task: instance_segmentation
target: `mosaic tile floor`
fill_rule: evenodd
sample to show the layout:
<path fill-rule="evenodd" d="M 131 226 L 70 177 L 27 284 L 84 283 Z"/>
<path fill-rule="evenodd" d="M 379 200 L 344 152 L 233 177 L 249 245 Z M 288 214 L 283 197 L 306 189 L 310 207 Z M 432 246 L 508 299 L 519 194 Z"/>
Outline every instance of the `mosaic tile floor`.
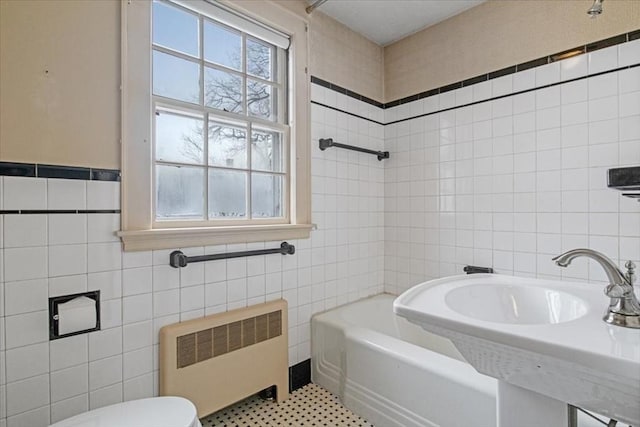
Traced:
<path fill-rule="evenodd" d="M 278 404 L 273 401 L 266 401 L 254 396 L 209 416 L 201 420 L 203 427 L 262 427 L 266 426 L 297 427 L 323 426 L 330 427 L 375 427 L 370 423 L 356 415 L 342 405 L 335 396 L 317 385 L 310 384 L 291 393 L 288 400 Z"/>

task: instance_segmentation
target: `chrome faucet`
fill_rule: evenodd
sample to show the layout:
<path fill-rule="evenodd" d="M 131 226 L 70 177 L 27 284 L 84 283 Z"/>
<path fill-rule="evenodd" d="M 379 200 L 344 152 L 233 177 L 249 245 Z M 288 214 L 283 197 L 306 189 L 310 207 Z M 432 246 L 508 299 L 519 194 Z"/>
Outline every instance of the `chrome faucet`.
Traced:
<path fill-rule="evenodd" d="M 590 249 L 574 249 L 557 256 L 553 258 L 557 265 L 563 267 L 569 266 L 572 260 L 578 257 L 586 257 L 594 260 L 600 264 L 605 271 L 609 282 L 605 289 L 605 293 L 610 299 L 610 304 L 603 318 L 604 322 L 615 325 L 632 328 L 640 328 L 640 304 L 634 292 L 633 283 L 635 280 L 635 265 L 632 261 L 628 261 L 625 265 L 627 270 L 626 274 L 621 271 L 612 260 L 601 253 Z"/>

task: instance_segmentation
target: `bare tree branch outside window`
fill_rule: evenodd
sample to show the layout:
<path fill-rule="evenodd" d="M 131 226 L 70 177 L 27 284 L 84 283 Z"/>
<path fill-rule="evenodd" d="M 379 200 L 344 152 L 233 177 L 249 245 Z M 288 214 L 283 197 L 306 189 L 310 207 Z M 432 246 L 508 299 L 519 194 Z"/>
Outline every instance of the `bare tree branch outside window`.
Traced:
<path fill-rule="evenodd" d="M 211 78 L 206 80 L 204 89 L 205 105 L 228 112 L 242 112 L 242 78 L 234 74 L 216 70 L 210 73 Z M 247 79 L 247 108 L 250 115 L 270 119 L 272 114 L 272 100 L 274 96 L 271 92 L 271 86 L 255 80 Z M 267 79 L 271 77 L 271 65 L 272 49 L 258 42 L 247 40 L 247 73 Z M 235 141 L 232 148 L 225 153 L 232 159 L 240 152 L 244 152 L 247 148 L 246 133 L 234 127 L 223 126 L 211 121 L 208 125 L 209 141 Z M 251 141 L 252 155 L 260 156 L 256 164 L 270 164 L 273 159 L 273 149 L 276 142 L 272 140 L 274 135 L 264 132 L 254 132 Z M 182 153 L 197 162 L 202 156 L 202 146 L 189 135 L 184 135 Z M 236 69 L 242 67 L 240 54 L 234 53 L 229 59 Z M 202 129 L 196 129 L 196 134 L 202 134 Z M 216 146 L 210 146 L 209 150 L 215 150 Z"/>

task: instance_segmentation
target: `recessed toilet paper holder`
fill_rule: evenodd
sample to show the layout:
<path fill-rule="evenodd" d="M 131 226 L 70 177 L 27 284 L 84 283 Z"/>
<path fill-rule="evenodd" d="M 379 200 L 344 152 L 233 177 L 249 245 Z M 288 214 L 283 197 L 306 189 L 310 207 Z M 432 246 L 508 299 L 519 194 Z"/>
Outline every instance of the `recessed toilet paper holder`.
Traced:
<path fill-rule="evenodd" d="M 76 335 L 100 330 L 100 290 L 92 291 L 67 295 L 52 297 L 49 298 L 49 339 L 54 340 Z M 59 306 L 73 300 L 79 297 L 85 297 L 95 301 L 95 327 L 83 329 L 68 333 L 60 334 L 59 331 L 59 322 L 60 318 L 59 313 Z"/>

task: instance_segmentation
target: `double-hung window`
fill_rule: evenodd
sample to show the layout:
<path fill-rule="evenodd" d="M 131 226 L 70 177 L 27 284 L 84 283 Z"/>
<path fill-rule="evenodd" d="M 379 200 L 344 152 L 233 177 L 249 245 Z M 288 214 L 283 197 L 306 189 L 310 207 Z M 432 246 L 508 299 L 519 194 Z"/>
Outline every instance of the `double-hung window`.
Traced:
<path fill-rule="evenodd" d="M 310 228 L 309 193 L 308 86 L 306 72 L 306 26 L 303 20 L 283 16 L 279 6 L 268 2 L 245 2 L 256 16 L 274 19 L 283 26 L 277 29 L 224 3 L 200 0 L 135 1 L 123 4 L 123 109 L 123 229 L 120 233 L 128 250 L 307 237 Z"/>

